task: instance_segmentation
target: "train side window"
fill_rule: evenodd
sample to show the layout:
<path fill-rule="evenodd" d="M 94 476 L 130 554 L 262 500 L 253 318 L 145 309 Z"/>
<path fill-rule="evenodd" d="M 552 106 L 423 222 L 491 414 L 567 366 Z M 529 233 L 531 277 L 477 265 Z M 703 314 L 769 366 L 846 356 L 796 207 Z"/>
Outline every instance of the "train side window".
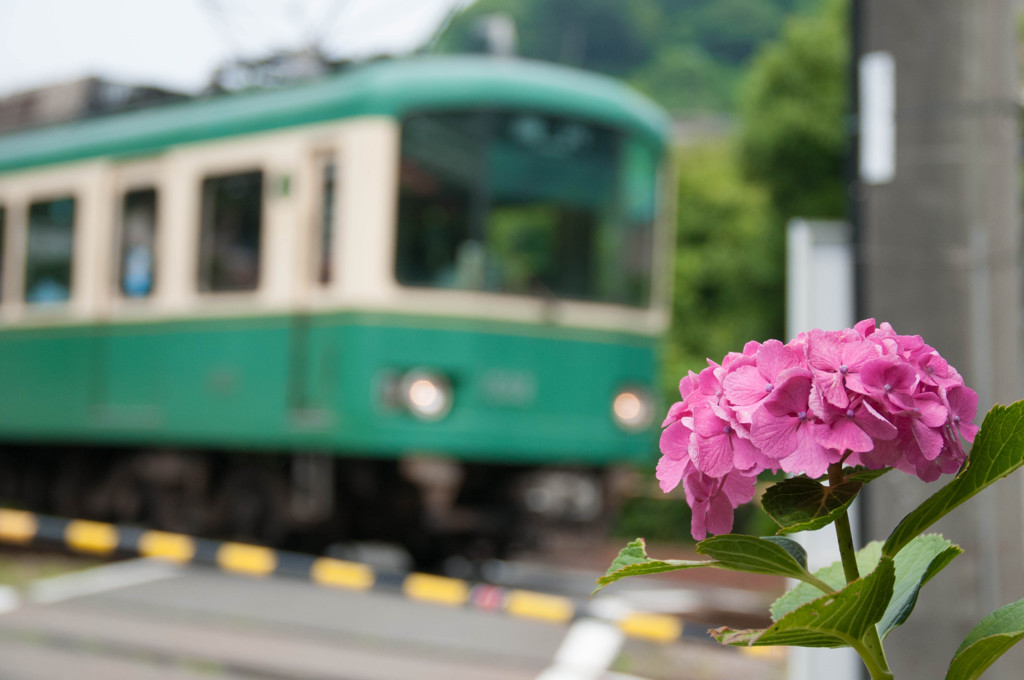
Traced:
<path fill-rule="evenodd" d="M 127 297 L 145 297 L 151 294 L 154 280 L 155 256 L 154 248 L 156 232 L 157 198 L 156 189 L 148 188 L 124 193 L 121 212 L 122 226 L 121 233 L 119 282 L 121 293 Z"/>
<path fill-rule="evenodd" d="M 73 245 L 75 201 L 70 197 L 55 200 L 33 203 L 29 206 L 27 256 L 25 278 L 26 300 L 30 303 L 41 304 L 63 302 L 70 298 Z"/>
<path fill-rule="evenodd" d="M 331 281 L 333 276 L 332 267 L 332 245 L 334 241 L 334 234 L 335 196 L 337 177 L 337 167 L 334 161 L 326 158 L 322 164 L 321 187 L 321 200 L 318 230 L 318 249 L 316 271 L 317 281 L 321 284 L 325 284 Z"/>
<path fill-rule="evenodd" d="M 205 292 L 254 290 L 259 280 L 263 173 L 259 171 L 247 173 L 205 178 L 202 188 L 202 209 L 199 258 L 199 290 Z"/>

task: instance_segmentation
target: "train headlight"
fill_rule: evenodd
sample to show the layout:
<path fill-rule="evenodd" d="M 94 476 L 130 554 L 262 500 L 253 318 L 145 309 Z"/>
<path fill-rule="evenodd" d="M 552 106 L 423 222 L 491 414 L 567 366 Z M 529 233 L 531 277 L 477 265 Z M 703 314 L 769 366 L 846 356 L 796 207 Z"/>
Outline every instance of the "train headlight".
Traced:
<path fill-rule="evenodd" d="M 399 385 L 399 396 L 402 403 L 413 415 L 423 420 L 438 420 L 444 418 L 451 409 L 453 400 L 452 387 L 447 378 L 438 374 L 426 371 L 412 371 L 404 375 Z"/>
<path fill-rule="evenodd" d="M 626 431 L 638 431 L 646 429 L 652 424 L 654 412 L 653 399 L 647 390 L 640 388 L 627 388 L 619 391 L 615 396 L 612 403 L 612 411 L 617 425 Z"/>

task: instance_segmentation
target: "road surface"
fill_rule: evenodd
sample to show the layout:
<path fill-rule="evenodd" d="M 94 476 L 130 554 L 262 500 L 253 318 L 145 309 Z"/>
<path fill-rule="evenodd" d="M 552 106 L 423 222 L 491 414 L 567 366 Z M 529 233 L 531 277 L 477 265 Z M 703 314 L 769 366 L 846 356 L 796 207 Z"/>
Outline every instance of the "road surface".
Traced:
<path fill-rule="evenodd" d="M 146 560 L 128 560 L 36 582 L 17 595 L 7 592 L 0 602 L 0 676 L 5 680 L 101 679 L 106 680 L 190 679 L 483 680 L 608 680 L 630 678 L 689 680 L 779 680 L 783 677 L 784 657 L 752 656 L 733 649 L 722 649 L 692 636 L 689 626 L 681 641 L 666 645 L 623 637 L 614 626 L 592 618 L 560 623 L 514 617 L 499 608 L 448 606 L 411 599 L 400 592 L 358 591 L 322 587 L 301 579 L 278 576 L 250 578 L 199 565 L 181 566 Z M 576 573 L 508 565 L 502 575 L 517 587 L 562 588 L 571 597 L 590 587 Z M 676 588 L 652 591 L 641 588 L 630 591 L 638 599 L 672 608 L 701 595 Z"/>

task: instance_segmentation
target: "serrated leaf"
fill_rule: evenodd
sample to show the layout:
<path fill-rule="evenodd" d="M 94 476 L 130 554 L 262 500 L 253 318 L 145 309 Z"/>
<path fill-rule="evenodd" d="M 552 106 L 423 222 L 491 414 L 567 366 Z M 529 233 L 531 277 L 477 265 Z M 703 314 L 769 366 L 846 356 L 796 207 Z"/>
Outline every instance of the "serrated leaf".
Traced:
<path fill-rule="evenodd" d="M 997 405 L 986 415 L 967 462 L 955 478 L 905 517 L 888 538 L 883 548 L 883 554 L 890 556 L 895 555 L 915 537 L 955 508 L 991 484 L 1008 475 L 1024 464 L 1024 401 L 1019 401 L 1009 406 Z"/>
<path fill-rule="evenodd" d="M 998 609 L 990 614 L 971 630 L 955 653 L 946 676 L 946 680 L 975 680 L 1004 653 L 1024 637 L 1024 599 Z"/>
<path fill-rule="evenodd" d="M 712 560 L 705 561 L 659 560 L 652 559 L 647 555 L 644 539 L 638 538 L 626 545 L 613 561 L 605 575 L 596 580 L 598 585 L 592 594 L 596 593 L 609 584 L 628 576 L 647 575 L 697 567 L 722 566 Z"/>
<path fill-rule="evenodd" d="M 801 583 L 796 586 L 781 596 L 771 605 L 770 612 L 773 621 L 778 621 L 787 614 L 812 601 L 821 597 L 821 591 L 807 583 Z M 857 553 L 858 570 L 862 574 L 871 573 L 876 567 L 881 556 L 881 541 L 875 541 L 867 545 Z M 815 571 L 813 575 L 837 591 L 847 586 L 841 562 L 837 562 Z"/>
<path fill-rule="evenodd" d="M 895 558 L 896 576 L 893 595 L 885 614 L 878 624 L 878 632 L 882 641 L 895 628 L 904 623 L 914 609 L 920 588 L 946 566 L 956 557 L 962 553 L 962 549 L 938 534 L 932 534 L 917 537 L 906 546 Z"/>
<path fill-rule="evenodd" d="M 891 630 L 905 622 L 915 606 L 920 588 L 963 551 L 940 535 L 932 534 L 916 538 L 894 559 L 895 575 L 893 594 L 878 625 L 879 636 L 883 639 Z M 776 600 L 771 607 L 772 619 L 776 621 L 805 604 L 820 597 L 820 591 L 806 584 L 800 584 Z M 875 540 L 857 553 L 858 570 L 863 574 L 871 572 L 878 563 L 882 552 L 882 543 Z M 846 581 L 841 562 L 836 563 L 814 572 L 814 576 L 836 589 L 841 589 Z"/>
<path fill-rule="evenodd" d="M 738 534 L 727 534 L 712 537 L 698 543 L 696 547 L 698 553 L 706 555 L 717 561 L 722 568 L 753 573 L 770 574 L 805 580 L 810 575 L 806 568 L 806 553 L 802 547 L 793 540 L 774 537 L 770 539 Z"/>
<path fill-rule="evenodd" d="M 755 646 L 782 645 L 813 647 L 839 647 L 857 645 L 870 627 L 881 619 L 891 596 L 895 577 L 893 561 L 889 558 L 882 558 L 870 574 L 849 584 L 841 591 L 819 597 L 788 613 L 767 629 L 751 630 L 735 630 L 722 627 L 710 632 L 722 644 Z"/>
<path fill-rule="evenodd" d="M 778 483 L 769 488 L 762 496 L 762 506 L 767 514 L 780 526 L 779 534 L 815 530 L 828 525 L 841 515 L 855 498 L 863 485 L 860 481 L 845 481 L 835 486 L 827 486 L 806 477 L 795 477 Z"/>

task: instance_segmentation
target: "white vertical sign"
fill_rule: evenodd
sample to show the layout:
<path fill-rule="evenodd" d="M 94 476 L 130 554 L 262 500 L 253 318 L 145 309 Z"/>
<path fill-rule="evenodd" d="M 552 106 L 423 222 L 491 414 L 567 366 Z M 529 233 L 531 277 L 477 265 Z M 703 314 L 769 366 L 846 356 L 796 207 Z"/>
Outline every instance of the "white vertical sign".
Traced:
<path fill-rule="evenodd" d="M 859 85 L 859 118 L 860 122 L 859 137 L 859 172 L 864 183 L 876 185 L 891 182 L 896 172 L 896 73 L 894 58 L 890 52 L 877 51 L 861 55 L 858 69 Z"/>
<path fill-rule="evenodd" d="M 800 332 L 812 329 L 835 330 L 851 327 L 856 321 L 854 303 L 854 267 L 851 230 L 846 222 L 796 219 L 790 221 L 787 226 L 786 334 L 789 340 Z"/>
<path fill-rule="evenodd" d="M 850 225 L 844 222 L 792 219 L 787 226 L 786 339 L 811 329 L 836 330 L 850 327 L 855 323 L 854 252 Z M 787 680 L 860 680 L 863 663 L 852 648 L 818 649 L 795 647 L 787 651 Z M 808 568 L 813 571 L 840 560 L 834 525 L 822 529 L 790 536 L 803 545 L 808 554 Z M 854 537 L 857 533 L 857 507 L 860 501 L 855 501 L 849 512 Z"/>

